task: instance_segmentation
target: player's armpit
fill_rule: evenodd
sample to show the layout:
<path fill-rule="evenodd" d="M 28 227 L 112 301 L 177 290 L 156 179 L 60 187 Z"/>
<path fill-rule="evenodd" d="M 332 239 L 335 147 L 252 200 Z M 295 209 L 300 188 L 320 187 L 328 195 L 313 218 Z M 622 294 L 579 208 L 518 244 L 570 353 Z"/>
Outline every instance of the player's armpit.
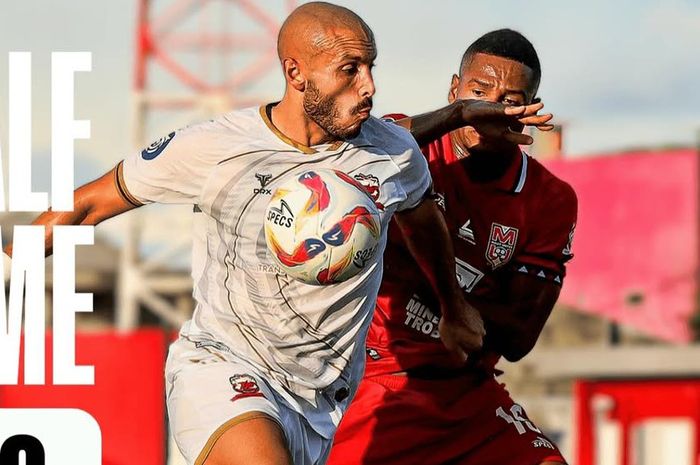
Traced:
<path fill-rule="evenodd" d="M 513 272 L 505 285 L 499 293 L 502 297 L 502 301 L 484 300 L 469 294 L 466 299 L 479 310 L 485 323 L 487 335 L 484 341 L 485 350 L 495 351 L 511 362 L 518 361 L 530 352 L 535 345 L 544 326 L 559 296 L 561 286 L 554 282 L 536 277 L 528 274 Z"/>
<path fill-rule="evenodd" d="M 119 188 L 118 177 L 118 165 L 103 176 L 77 189 L 74 194 L 74 211 L 63 212 L 50 210 L 39 215 L 31 224 L 46 226 L 45 245 L 46 255 L 50 255 L 52 251 L 53 235 L 53 225 L 95 225 L 107 219 L 137 207 L 138 205 L 127 198 Z M 4 249 L 9 255 L 12 250 L 12 243 Z"/>

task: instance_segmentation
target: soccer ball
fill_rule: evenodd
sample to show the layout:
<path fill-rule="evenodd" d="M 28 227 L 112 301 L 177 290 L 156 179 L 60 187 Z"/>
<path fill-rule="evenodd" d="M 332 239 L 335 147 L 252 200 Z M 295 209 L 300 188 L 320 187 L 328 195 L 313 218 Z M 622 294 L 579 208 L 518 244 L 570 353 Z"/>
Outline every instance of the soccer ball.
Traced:
<path fill-rule="evenodd" d="M 381 227 L 379 212 L 373 200 L 360 184 L 350 176 L 340 171 L 319 169 L 300 173 L 280 186 L 273 194 L 265 213 L 264 229 L 268 248 L 277 264 L 289 275 L 308 284 L 330 284 L 345 281 L 362 271 L 374 258 L 379 240 Z"/>

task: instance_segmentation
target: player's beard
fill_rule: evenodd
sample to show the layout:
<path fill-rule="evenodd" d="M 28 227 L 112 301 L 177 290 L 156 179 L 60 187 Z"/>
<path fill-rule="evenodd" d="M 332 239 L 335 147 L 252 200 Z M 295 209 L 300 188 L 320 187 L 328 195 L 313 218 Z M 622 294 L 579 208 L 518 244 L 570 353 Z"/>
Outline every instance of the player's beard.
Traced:
<path fill-rule="evenodd" d="M 308 81 L 303 98 L 303 107 L 308 117 L 331 136 L 338 140 L 352 139 L 358 135 L 361 129 L 361 124 L 347 128 L 340 127 L 338 123 L 340 116 L 340 112 L 335 98 L 331 96 L 323 95 L 313 81 Z M 372 105 L 371 99 L 366 99 L 350 111 L 351 115 L 357 114 L 362 109 Z"/>

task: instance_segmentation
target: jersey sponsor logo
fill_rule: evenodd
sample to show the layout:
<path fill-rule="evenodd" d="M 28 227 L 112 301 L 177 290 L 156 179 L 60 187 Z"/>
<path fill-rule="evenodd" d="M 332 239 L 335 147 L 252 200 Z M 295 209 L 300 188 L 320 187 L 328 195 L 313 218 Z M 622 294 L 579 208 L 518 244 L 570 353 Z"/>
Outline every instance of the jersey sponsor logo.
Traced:
<path fill-rule="evenodd" d="M 471 220 L 469 219 L 458 229 L 458 237 L 468 242 L 469 244 L 474 245 L 476 244 L 475 239 L 474 231 L 470 226 Z"/>
<path fill-rule="evenodd" d="M 253 376 L 246 374 L 235 374 L 228 379 L 233 389 L 237 394 L 229 400 L 234 401 L 242 398 L 253 397 L 265 397 L 261 392 L 256 380 Z"/>
<path fill-rule="evenodd" d="M 163 151 L 174 137 L 176 133 L 172 132 L 166 136 L 161 138 L 150 145 L 144 149 L 141 153 L 142 158 L 146 160 L 152 160 L 162 153 Z"/>
<path fill-rule="evenodd" d="M 468 263 L 456 257 L 456 274 L 458 283 L 462 289 L 469 293 L 474 289 L 477 284 L 483 277 L 484 273 L 479 270 Z"/>
<path fill-rule="evenodd" d="M 544 448 L 555 449 L 555 447 L 550 441 L 545 438 L 539 436 L 536 440 L 532 441 L 532 446 L 535 448 Z"/>
<path fill-rule="evenodd" d="M 270 189 L 266 188 L 267 185 L 272 178 L 272 174 L 255 173 L 255 176 L 259 183 L 260 187 L 253 190 L 253 194 L 259 194 L 270 195 L 272 194 Z"/>
<path fill-rule="evenodd" d="M 258 271 L 263 273 L 272 274 L 283 274 L 284 272 L 281 267 L 275 264 L 259 263 L 258 262 L 257 267 Z"/>
<path fill-rule="evenodd" d="M 369 260 L 374 256 L 377 249 L 377 245 L 366 249 L 360 250 L 356 252 L 353 257 L 353 263 L 359 268 L 364 268 Z"/>
<path fill-rule="evenodd" d="M 384 210 L 384 205 L 379 202 L 380 192 L 380 183 L 379 178 L 373 175 L 369 174 L 357 173 L 359 174 L 354 175 L 354 179 L 358 181 L 370 196 L 379 210 Z"/>
<path fill-rule="evenodd" d="M 517 241 L 519 230 L 514 227 L 505 226 L 498 223 L 492 223 L 490 235 L 485 254 L 488 263 L 495 269 L 504 265 L 512 258 Z"/>
<path fill-rule="evenodd" d="M 574 223 L 569 233 L 568 240 L 567 244 L 562 251 L 562 254 L 567 257 L 571 257 L 573 256 L 572 247 L 573 240 L 576 226 L 576 223 Z"/>
<path fill-rule="evenodd" d="M 271 207 L 268 216 L 267 220 L 273 223 L 286 228 L 290 228 L 294 220 L 294 216 L 289 206 L 283 198 L 280 202 L 280 207 Z"/>
<path fill-rule="evenodd" d="M 439 330 L 438 332 L 439 317 L 432 312 L 427 306 L 420 302 L 418 296 L 413 295 L 406 307 L 406 314 L 405 325 L 425 335 L 428 335 L 432 338 L 439 339 Z"/>

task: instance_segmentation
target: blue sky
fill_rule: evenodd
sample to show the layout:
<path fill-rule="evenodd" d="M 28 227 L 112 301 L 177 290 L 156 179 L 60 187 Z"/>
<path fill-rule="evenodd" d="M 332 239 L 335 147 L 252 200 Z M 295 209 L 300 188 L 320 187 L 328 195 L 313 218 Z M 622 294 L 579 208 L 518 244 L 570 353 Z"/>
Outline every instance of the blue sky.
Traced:
<path fill-rule="evenodd" d="M 694 143 L 700 126 L 700 92 L 696 91 L 700 67 L 700 2 L 687 0 L 641 0 L 570 2 L 498 0 L 490 1 L 442 0 L 430 2 L 415 0 L 339 1 L 359 13 L 375 31 L 378 45 L 376 114 L 393 111 L 422 112 L 444 104 L 449 81 L 466 46 L 483 32 L 502 27 L 516 28 L 532 40 L 539 52 L 544 70 L 540 95 L 560 123 L 565 123 L 565 150 L 572 156 L 643 146 Z M 39 165 L 44 165 L 50 148 L 49 95 L 51 51 L 92 51 L 93 72 L 77 75 L 76 116 L 92 120 L 92 139 L 76 143 L 81 162 L 76 181 L 83 181 L 109 167 L 131 149 L 130 105 L 136 1 L 27 0 L 6 3 L 0 16 L 0 137 L 6 154 L 7 142 L 7 51 L 33 51 L 34 83 L 34 147 Z M 269 100 L 281 96 L 282 80 L 276 65 L 272 65 L 269 74 L 250 89 L 250 95 Z M 282 12 L 283 0 L 257 1 L 275 12 Z M 256 26 L 236 17 L 237 27 L 252 31 Z M 161 132 L 179 123 L 163 120 Z M 154 3 L 162 5 L 168 0 L 159 0 Z"/>

